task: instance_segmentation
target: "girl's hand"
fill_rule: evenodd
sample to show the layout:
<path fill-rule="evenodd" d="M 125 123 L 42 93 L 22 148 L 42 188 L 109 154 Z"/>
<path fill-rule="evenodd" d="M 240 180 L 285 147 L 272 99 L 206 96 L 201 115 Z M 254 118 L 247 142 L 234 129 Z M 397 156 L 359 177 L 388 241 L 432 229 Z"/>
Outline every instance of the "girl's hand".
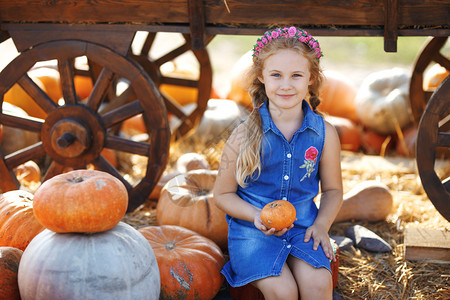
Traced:
<path fill-rule="evenodd" d="M 306 231 L 305 235 L 304 242 L 309 242 L 310 238 L 312 237 L 314 241 L 313 247 L 314 251 L 318 249 L 319 244 L 321 245 L 325 254 L 330 260 L 335 261 L 336 259 L 334 253 L 333 248 L 331 244 L 329 236 L 326 230 L 322 228 L 318 225 L 316 224 L 311 225 Z"/>
<path fill-rule="evenodd" d="M 256 214 L 255 215 L 254 220 L 254 224 L 256 228 L 260 230 L 266 235 L 271 235 L 280 236 L 287 232 L 289 230 L 295 226 L 293 224 L 287 228 L 281 229 L 283 230 L 276 231 L 275 228 L 268 229 L 263 223 L 261 219 L 261 215 L 260 211 Z"/>

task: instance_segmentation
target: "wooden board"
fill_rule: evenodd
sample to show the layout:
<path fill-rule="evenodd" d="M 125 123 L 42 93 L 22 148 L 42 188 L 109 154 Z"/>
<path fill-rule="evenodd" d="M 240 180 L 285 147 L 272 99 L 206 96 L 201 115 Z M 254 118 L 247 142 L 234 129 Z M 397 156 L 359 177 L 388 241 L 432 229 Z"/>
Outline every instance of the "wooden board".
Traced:
<path fill-rule="evenodd" d="M 439 260 L 450 261 L 450 231 L 442 230 L 418 228 L 407 228 L 405 231 L 404 241 L 405 251 L 405 259 L 410 260 Z"/>
<path fill-rule="evenodd" d="M 304 1 L 280 0 L 275 1 L 271 0 L 245 1 L 241 0 L 202 0 L 206 24 L 271 24 L 278 23 L 282 24 L 325 25 L 385 26 L 385 1 L 375 0 L 343 1 L 336 0 Z M 0 0 L 0 22 L 64 22 L 77 23 L 81 22 L 110 23 L 178 23 L 189 23 L 189 0 L 172 0 L 144 1 L 140 0 L 94 1 L 87 0 L 67 1 Z M 397 0 L 392 8 L 399 26 L 425 26 L 448 25 L 448 16 L 450 8 L 450 0 L 433 1 L 429 0 L 423 1 Z"/>

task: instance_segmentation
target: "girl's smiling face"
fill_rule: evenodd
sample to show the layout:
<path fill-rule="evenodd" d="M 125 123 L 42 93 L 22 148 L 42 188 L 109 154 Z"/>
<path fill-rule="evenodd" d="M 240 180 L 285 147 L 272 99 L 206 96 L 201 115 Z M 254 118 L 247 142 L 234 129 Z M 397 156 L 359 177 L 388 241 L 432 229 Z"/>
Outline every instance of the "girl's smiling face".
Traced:
<path fill-rule="evenodd" d="M 308 93 L 308 87 L 312 82 L 308 60 L 296 50 L 284 49 L 276 52 L 265 60 L 262 75 L 259 79 L 265 86 L 265 90 L 270 102 L 281 109 L 288 109 L 299 105 L 301 108 L 301 103 Z"/>

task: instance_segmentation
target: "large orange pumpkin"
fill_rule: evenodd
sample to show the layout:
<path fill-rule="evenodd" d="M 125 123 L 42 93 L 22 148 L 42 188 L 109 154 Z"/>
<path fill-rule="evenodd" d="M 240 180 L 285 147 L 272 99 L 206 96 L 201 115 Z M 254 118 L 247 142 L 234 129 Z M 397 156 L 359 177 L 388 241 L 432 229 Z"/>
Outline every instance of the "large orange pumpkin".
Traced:
<path fill-rule="evenodd" d="M 329 122 L 335 127 L 337 132 L 339 136 L 341 147 L 342 150 L 351 151 L 356 151 L 360 149 L 361 143 L 361 135 L 360 131 L 357 126 L 354 122 L 346 118 L 339 117 L 333 116 L 327 116 L 326 119 Z"/>
<path fill-rule="evenodd" d="M 296 219 L 296 211 L 294 206 L 290 202 L 283 200 L 276 200 L 269 203 L 264 206 L 261 212 L 261 219 L 264 225 L 269 229 L 274 228 L 278 231 L 291 226 Z"/>
<path fill-rule="evenodd" d="M 144 120 L 142 114 L 139 114 L 123 121 L 120 130 L 127 135 L 132 136 L 137 134 L 146 133 L 147 131 Z"/>
<path fill-rule="evenodd" d="M 126 213 L 128 202 L 128 193 L 123 183 L 119 180 L 110 174 L 102 171 L 94 170 L 75 170 L 67 173 L 59 174 L 44 182 L 35 193 L 34 200 L 34 213 L 39 222 L 52 231 L 60 233 L 75 232 L 82 232 L 89 233 L 105 231 L 110 229 L 117 225 Z"/>
<path fill-rule="evenodd" d="M 35 68 L 29 71 L 28 75 L 34 79 L 38 79 L 43 85 L 49 97 L 56 103 L 62 96 L 62 89 L 60 81 L 60 74 L 56 68 L 51 66 L 44 66 L 42 67 Z"/>
<path fill-rule="evenodd" d="M 75 89 L 77 94 L 80 99 L 84 99 L 88 98 L 93 89 L 93 84 L 92 79 L 88 76 L 87 76 L 78 75 L 74 76 L 74 83 Z"/>
<path fill-rule="evenodd" d="M 217 170 L 210 170 L 202 169 L 187 172 L 179 175 L 168 181 L 163 188 L 156 208 L 157 220 L 160 225 L 178 225 L 194 231 L 212 240 L 222 248 L 220 249 L 226 249 L 227 245 L 228 225 L 225 218 L 225 213 L 214 204 L 214 199 L 212 191 L 217 175 Z"/>
<path fill-rule="evenodd" d="M 182 86 L 167 84 L 160 84 L 160 90 L 162 93 L 167 95 L 183 106 L 197 101 L 198 92 L 197 88 Z M 166 64 L 162 70 L 163 76 L 169 77 L 192 80 L 198 80 L 199 75 L 197 70 L 194 69 L 194 66 L 187 63 L 177 64 L 171 62 L 171 63 Z"/>
<path fill-rule="evenodd" d="M 33 194 L 22 190 L 13 190 L 0 195 L 0 246 L 5 246 L 14 247 L 23 250 L 27 247 L 31 240 L 40 232 L 45 229 L 36 219 L 33 213 Z"/>
<path fill-rule="evenodd" d="M 21 299 L 19 291 L 17 275 L 20 261 L 23 251 L 17 248 L 11 247 L 0 247 L 0 299 L 17 300 Z"/>
<path fill-rule="evenodd" d="M 161 283 L 161 290 L 160 299 L 194 299 L 203 300 L 212 299 L 218 292 L 223 282 L 223 276 L 219 273 L 225 262 L 222 251 L 214 242 L 188 229 L 178 226 L 164 225 L 166 226 L 148 226 L 137 229 L 149 242 L 155 254 L 160 273 Z"/>
<path fill-rule="evenodd" d="M 378 155 L 380 154 L 383 147 L 383 143 L 385 142 L 388 137 L 389 136 L 385 135 L 379 134 L 371 130 L 367 129 L 361 133 L 361 147 L 365 154 L 374 155 Z"/>
<path fill-rule="evenodd" d="M 12 104 L 22 109 L 30 116 L 43 119 L 47 116 L 46 112 L 42 109 L 28 93 L 26 93 L 24 89 L 17 83 L 16 83 L 5 93 L 4 97 L 4 101 L 8 103 Z M 32 80 L 45 92 L 47 92 L 43 83 L 39 79 L 35 78 Z"/>
<path fill-rule="evenodd" d="M 321 103 L 318 107 L 319 110 L 333 116 L 347 118 L 356 123 L 359 123 L 359 118 L 356 112 L 356 104 L 355 100 L 357 93 L 357 89 L 345 75 L 336 71 L 328 71 L 323 72 L 326 78 L 320 93 Z"/>

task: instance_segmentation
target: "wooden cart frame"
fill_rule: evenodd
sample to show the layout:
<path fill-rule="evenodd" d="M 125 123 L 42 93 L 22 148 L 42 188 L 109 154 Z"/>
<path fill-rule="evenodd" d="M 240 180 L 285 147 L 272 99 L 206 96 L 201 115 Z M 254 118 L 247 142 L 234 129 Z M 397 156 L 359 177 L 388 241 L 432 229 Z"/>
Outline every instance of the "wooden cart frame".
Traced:
<path fill-rule="evenodd" d="M 48 115 L 44 118 L 19 117 L 0 112 L 0 124 L 35 132 L 40 135 L 40 142 L 6 155 L 0 151 L 0 188 L 4 191 L 19 188 L 19 183 L 12 170 L 28 160 L 43 157 L 51 158 L 44 175 L 44 181 L 68 168 L 81 168 L 91 163 L 121 179 L 128 188 L 130 196 L 130 211 L 143 203 L 156 184 L 167 163 L 171 136 L 182 136 L 196 125 L 206 108 L 212 86 L 212 71 L 206 47 L 215 35 L 261 35 L 269 25 L 294 24 L 306 29 L 314 35 L 323 36 L 384 36 L 384 49 L 388 52 L 396 52 L 398 36 L 434 36 L 417 60 L 410 84 L 411 107 L 415 121 L 419 124 L 417 159 L 419 173 L 425 189 L 436 208 L 446 219 L 450 220 L 450 184 L 448 180 L 440 181 L 434 169 L 437 148 L 450 148 L 449 124 L 450 82 L 448 77 L 431 96 L 422 89 L 423 72 L 431 62 L 436 62 L 450 70 L 450 62 L 440 51 L 450 34 L 450 1 L 371 0 L 361 1 L 270 1 L 266 0 L 248 1 L 216 0 L 170 0 L 76 1 L 0 0 L 0 43 L 10 37 L 20 53 L 0 74 L 0 105 L 6 92 L 17 82 Z M 131 185 L 101 154 L 103 147 L 141 155 L 148 158 L 146 174 L 140 182 Z M 61 105 L 54 103 L 27 74 L 36 62 L 57 60 L 65 103 Z M 171 78 L 162 75 L 159 68 L 164 63 L 192 50 L 200 65 L 198 80 Z M 171 98 L 160 94 L 159 87 L 163 83 L 198 88 L 196 109 L 188 114 Z M 155 60 L 150 60 L 149 53 L 158 32 L 178 32 L 186 39 L 184 44 Z M 144 114 L 148 140 L 137 141 L 119 136 L 115 130 L 121 123 L 138 114 Z M 86 102 L 78 98 L 74 88 L 74 75 L 83 73 L 93 79 L 94 88 Z M 140 53 L 134 55 L 129 49 L 138 30 L 149 33 Z M 79 56 L 87 56 L 90 68 L 87 72 L 76 69 L 73 61 Z M 110 92 L 119 79 L 128 82 L 128 89 L 119 96 Z M 169 111 L 181 120 L 180 126 L 171 132 L 167 117 Z"/>

